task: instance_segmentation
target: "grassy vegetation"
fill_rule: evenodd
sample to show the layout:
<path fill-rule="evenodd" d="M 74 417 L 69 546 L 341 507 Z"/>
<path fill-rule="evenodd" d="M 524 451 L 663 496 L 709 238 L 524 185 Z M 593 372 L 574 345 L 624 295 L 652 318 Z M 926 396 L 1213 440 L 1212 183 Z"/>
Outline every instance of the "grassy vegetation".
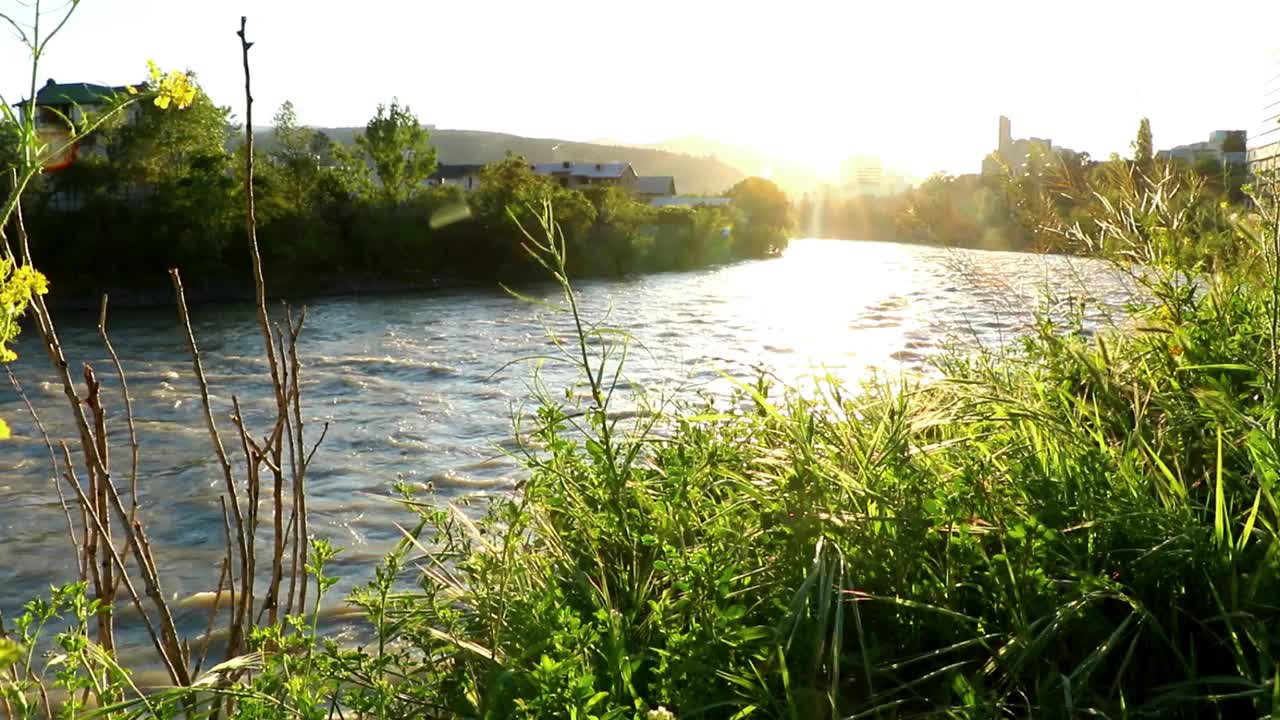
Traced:
<path fill-rule="evenodd" d="M 587 330 L 565 355 L 584 369 L 583 405 L 543 400 L 528 479 L 517 496 L 496 500 L 476 524 L 424 500 L 409 552 L 420 553 L 417 592 L 361 595 L 361 601 L 397 642 L 389 671 L 445 715 L 468 717 L 644 717 L 662 708 L 680 717 L 722 717 L 1271 716 L 1277 705 L 1277 522 L 1277 356 L 1274 218 L 1236 217 L 1242 265 L 1186 282 L 1195 266 L 1150 264 L 1142 275 L 1154 300 L 1135 311 L 1132 331 L 1089 339 L 1081 326 L 1044 324 L 1014 357 L 949 357 L 943 381 L 923 387 L 867 387 L 856 393 L 825 380 L 811 393 L 756 383 L 730 401 L 656 412 L 626 425 L 608 412 L 618 356 L 598 355 L 612 337 Z M 1197 241 L 1194 227 L 1167 233 L 1169 206 L 1146 196 L 1115 209 L 1131 253 L 1153 262 Z M 389 716 L 423 714 L 429 705 L 393 698 Z"/>
<path fill-rule="evenodd" d="M 1234 217 L 1241 262 L 1229 272 L 1200 272 L 1181 251 L 1196 241 L 1195 227 L 1167 233 L 1169 207 L 1146 196 L 1117 208 L 1115 241 L 1149 263 L 1140 275 L 1151 295 L 1127 331 L 1091 337 L 1079 323 L 1045 323 L 1012 355 L 949 356 L 941 362 L 946 378 L 928 385 L 845 388 L 827 379 L 802 392 L 761 379 L 728 398 L 688 406 L 636 398 L 649 413 L 616 414 L 626 337 L 582 319 L 564 273 L 562 237 L 530 246 L 565 286 L 563 307 L 578 333 L 556 340 L 564 358 L 584 371 L 577 393 L 544 391 L 534 427 L 525 427 L 529 476 L 517 495 L 493 500 L 478 518 L 402 489 L 417 519 L 400 547 L 351 598 L 369 618 L 369 640 L 353 647 L 319 637 L 309 614 L 257 632 L 235 672 L 206 676 L 201 689 L 133 699 L 131 710 L 168 717 L 237 699 L 237 717 L 819 718 L 824 717 L 1262 717 L 1277 711 L 1277 503 L 1277 311 L 1274 216 Z M 331 548 L 319 543 L 307 568 L 322 589 Z M 90 646 L 87 610 L 79 610 L 80 643 Z"/>
<path fill-rule="evenodd" d="M 529 475 L 516 493 L 474 508 L 452 508 L 402 486 L 406 538 L 349 600 L 365 611 L 356 642 L 323 635 L 317 609 L 333 583 L 324 570 L 339 550 L 308 538 L 303 478 L 310 460 L 303 437 L 296 326 L 270 331 L 255 241 L 252 261 L 278 413 L 263 449 L 236 417 L 244 457 L 226 455 L 206 399 L 207 427 L 220 455 L 231 509 L 220 588 L 231 591 L 225 636 L 177 637 L 136 505 L 126 512 L 106 455 L 102 400 L 91 381 L 84 401 L 63 366 L 60 381 L 79 419 L 82 488 L 68 445 L 54 465 L 78 496 L 84 582 L 57 590 L 0 625 L 0 711 L 11 717 L 480 718 L 707 718 L 1274 717 L 1280 713 L 1280 581 L 1280 504 L 1280 228 L 1273 197 L 1232 210 L 1166 178 L 1129 174 L 1073 237 L 1130 269 L 1148 292 L 1124 329 L 1093 335 L 1078 321 L 1042 322 L 1015 353 L 947 355 L 937 382 L 847 388 L 830 379 L 791 389 L 763 377 L 729 397 L 675 403 L 624 384 L 627 336 L 580 315 L 566 256 L 573 248 L 544 205 L 541 230 L 524 234 L 528 254 L 560 283 L 571 334 L 553 337 L 560 360 L 580 369 L 579 388 L 540 388 L 532 426 L 518 427 Z M 148 628 L 172 682 L 146 686 L 116 653 L 109 603 L 123 583 Z M 59 347 L 40 293 L 23 292 L 51 357 Z M 274 546 L 260 564 L 254 548 L 262 487 Z M 207 393 L 194 337 L 188 336 L 196 374 Z"/>

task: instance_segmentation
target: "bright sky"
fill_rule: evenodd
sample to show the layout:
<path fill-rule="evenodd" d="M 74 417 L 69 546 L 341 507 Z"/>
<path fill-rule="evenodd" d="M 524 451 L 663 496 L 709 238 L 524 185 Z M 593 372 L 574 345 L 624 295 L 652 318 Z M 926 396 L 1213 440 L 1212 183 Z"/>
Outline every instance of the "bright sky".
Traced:
<path fill-rule="evenodd" d="M 1051 3 L 1038 0 L 787 0 L 650 0 L 624 3 L 613 0 L 364 0 L 358 3 L 307 0 L 85 0 L 40 70 L 39 78 L 117 84 L 141 80 L 148 57 L 163 66 L 195 69 L 208 93 L 243 117 L 241 62 L 235 31 L 242 13 L 249 15 L 257 124 L 267 124 L 279 103 L 291 98 L 306 125 L 363 125 L 379 102 L 397 96 L 436 126 L 581 140 L 603 137 L 646 143 L 692 133 L 777 153 L 832 171 L 853 152 L 879 155 L 887 166 L 922 175 L 936 171 L 973 172 L 996 143 L 998 114 L 1010 115 L 1015 137 L 1039 136 L 1098 157 L 1126 151 L 1142 115 L 1150 116 L 1158 148 L 1203 140 L 1215 129 L 1259 129 L 1264 82 L 1279 71 L 1255 28 L 1280 27 L 1280 3 L 1275 0 L 1077 0 Z M 28 81 L 23 50 L 11 32 L 0 36 L 0 94 L 16 103 Z M 0 11 L 29 19 L 31 0 L 0 0 Z"/>

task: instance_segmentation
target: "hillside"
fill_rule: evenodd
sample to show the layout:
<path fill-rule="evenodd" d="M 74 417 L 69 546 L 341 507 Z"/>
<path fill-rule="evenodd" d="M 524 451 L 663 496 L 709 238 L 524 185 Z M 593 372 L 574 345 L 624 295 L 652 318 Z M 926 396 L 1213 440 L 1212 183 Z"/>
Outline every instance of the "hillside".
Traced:
<path fill-rule="evenodd" d="M 449 164 L 486 163 L 502 159 L 508 151 L 525 157 L 531 162 L 553 162 L 569 160 L 589 162 L 628 161 L 640 175 L 669 175 L 675 177 L 678 192 L 693 194 L 719 194 L 746 177 L 740 170 L 714 158 L 699 157 L 658 149 L 628 147 L 528 137 L 481 131 L 437 129 L 431 131 L 431 140 L 437 149 L 439 162 Z M 338 128 L 316 128 L 336 142 L 349 145 L 361 128 L 342 127 Z M 270 147 L 271 130 L 258 129 L 256 136 L 260 147 Z"/>
<path fill-rule="evenodd" d="M 812 169 L 776 155 L 695 135 L 689 135 L 651 144 L 627 146 L 639 149 L 657 150 L 713 160 L 726 164 L 748 174 L 766 174 L 788 192 L 799 193 L 810 191 L 823 182 Z"/>

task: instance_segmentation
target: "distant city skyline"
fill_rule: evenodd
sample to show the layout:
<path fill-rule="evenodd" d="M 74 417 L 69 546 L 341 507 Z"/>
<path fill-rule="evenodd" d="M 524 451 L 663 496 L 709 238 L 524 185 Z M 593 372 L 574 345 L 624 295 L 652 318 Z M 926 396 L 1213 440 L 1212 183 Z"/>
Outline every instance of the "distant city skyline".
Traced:
<path fill-rule="evenodd" d="M 785 157 L 835 180 L 846 157 L 862 154 L 878 156 L 886 167 L 916 175 L 978 172 L 983 157 L 996 147 L 996 118 L 1007 114 L 1020 136 L 1039 136 L 1103 159 L 1112 152 L 1126 153 L 1142 116 L 1150 116 L 1157 148 L 1201 141 L 1213 130 L 1258 130 L 1270 48 L 1240 41 L 1247 26 L 1277 26 L 1280 2 L 1229 0 L 1214 7 L 1209 28 L 1203 8 L 1150 1 L 1047 4 L 1006 1 L 976 2 L 831 3 L 809 0 L 759 7 L 716 0 L 695 3 L 660 0 L 624 11 L 583 0 L 561 0 L 541 4 L 489 1 L 439 4 L 369 0 L 352 11 L 335 12 L 296 0 L 225 3 L 84 0 L 74 20 L 52 46 L 38 78 L 118 84 L 142 79 L 147 58 L 167 68 L 191 68 L 216 102 L 231 106 L 238 122 L 243 122 L 242 78 L 235 32 L 240 14 L 247 14 L 254 48 L 255 124 L 268 124 L 281 102 L 292 100 L 303 123 L 319 126 L 361 126 L 379 104 L 397 96 L 430 125 L 583 141 L 604 137 L 639 145 L 693 134 Z M 25 68 L 24 51 L 11 30 L 0 36 L 0 68 Z M 0 75 L 0 91 L 11 104 L 26 95 L 26 71 Z M 28 20 L 26 1 L 0 0 L 0 11 Z"/>

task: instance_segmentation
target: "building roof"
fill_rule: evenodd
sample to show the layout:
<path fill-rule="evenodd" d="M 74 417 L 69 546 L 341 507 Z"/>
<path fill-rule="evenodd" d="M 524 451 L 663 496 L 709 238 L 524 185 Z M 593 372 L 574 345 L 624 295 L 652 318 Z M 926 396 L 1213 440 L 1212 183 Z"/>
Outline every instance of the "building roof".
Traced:
<path fill-rule="evenodd" d="M 116 95 L 127 92 L 127 86 L 114 87 L 88 83 L 64 83 L 60 84 L 51 79 L 36 93 L 36 101 L 38 105 L 53 105 L 76 104 L 80 105 L 97 104 L 109 101 Z"/>
<path fill-rule="evenodd" d="M 459 179 L 469 175 L 476 175 L 483 169 L 484 165 L 478 164 L 440 164 L 431 176 L 432 179 Z"/>
<path fill-rule="evenodd" d="M 621 178 L 631 166 L 627 163 L 616 162 L 610 163 L 597 163 L 564 161 L 555 163 L 536 163 L 531 166 L 535 173 L 546 175 L 567 175 L 575 177 L 598 178 Z"/>
<path fill-rule="evenodd" d="M 676 195 L 676 189 L 675 182 L 673 176 L 638 176 L 636 184 L 636 191 L 641 194 L 650 195 Z"/>

